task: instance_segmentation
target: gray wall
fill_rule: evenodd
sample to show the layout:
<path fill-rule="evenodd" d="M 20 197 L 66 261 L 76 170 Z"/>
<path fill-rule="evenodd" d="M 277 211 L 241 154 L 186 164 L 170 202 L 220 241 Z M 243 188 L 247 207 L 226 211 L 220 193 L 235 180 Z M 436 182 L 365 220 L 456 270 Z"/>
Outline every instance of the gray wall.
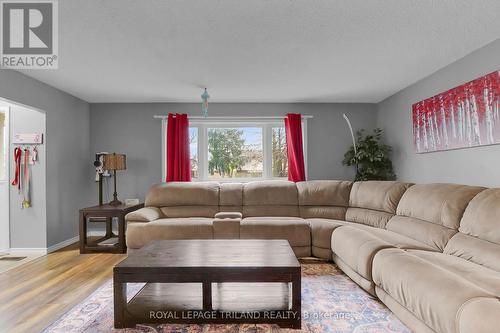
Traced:
<path fill-rule="evenodd" d="M 19 193 L 17 187 L 10 186 L 10 235 L 11 247 L 20 248 L 45 248 L 47 243 L 46 240 L 46 229 L 47 225 L 46 216 L 46 145 L 39 145 L 38 150 L 39 162 L 30 167 L 30 200 L 33 207 L 26 209 L 22 209 L 21 204 L 23 199 L 23 195 Z M 43 133 L 45 136 L 46 118 L 44 113 L 13 105 L 10 109 L 10 154 L 12 155 L 16 145 L 12 144 L 14 133 Z M 15 169 L 14 162 L 11 157 L 10 170 L 11 179 L 15 173 Z"/>
<path fill-rule="evenodd" d="M 411 110 L 411 105 L 416 102 L 432 96 L 491 72 L 500 69 L 500 39 L 499 39 L 440 70 L 424 79 L 388 98 L 377 105 L 378 113 L 377 125 L 385 130 L 385 139 L 388 144 L 392 145 L 394 150 L 393 159 L 397 175 L 400 180 L 424 183 L 429 182 L 447 182 L 476 185 L 491 186 L 500 186 L 500 177 L 498 171 L 500 163 L 500 145 L 488 146 L 449 151 L 420 154 L 416 154 L 413 148 Z"/>
<path fill-rule="evenodd" d="M 46 166 L 47 170 L 46 181 L 46 247 L 50 246 L 78 235 L 78 209 L 89 204 L 90 200 L 89 185 L 89 172 L 88 168 L 90 152 L 89 147 L 89 104 L 77 98 L 15 71 L 9 70 L 0 70 L 0 97 L 8 99 L 12 101 L 43 110 L 46 115 Z M 22 244 L 13 243 L 10 247 L 36 247 L 37 240 L 43 237 L 27 226 L 23 230 L 27 235 Z"/>
<path fill-rule="evenodd" d="M 147 104 L 91 104 L 90 111 L 91 136 L 90 141 L 91 152 L 104 151 L 126 153 L 128 170 L 118 173 L 118 193 L 121 198 L 142 198 L 151 184 L 161 181 L 162 170 L 161 151 L 161 121 L 152 117 L 156 114 L 181 113 L 200 116 L 200 104 L 188 103 L 184 104 L 172 103 L 149 103 Z M 342 166 L 343 155 L 352 143 L 346 124 L 342 117 L 342 113 L 348 114 L 355 129 L 365 128 L 370 129 L 374 127 L 376 122 L 375 104 L 299 104 L 219 103 L 212 103 L 209 107 L 209 116 L 283 116 L 287 113 L 300 113 L 315 116 L 308 121 L 308 167 L 309 179 L 353 179 L 354 173 L 352 169 Z M 94 200 L 97 201 L 97 186 L 94 186 Z"/>

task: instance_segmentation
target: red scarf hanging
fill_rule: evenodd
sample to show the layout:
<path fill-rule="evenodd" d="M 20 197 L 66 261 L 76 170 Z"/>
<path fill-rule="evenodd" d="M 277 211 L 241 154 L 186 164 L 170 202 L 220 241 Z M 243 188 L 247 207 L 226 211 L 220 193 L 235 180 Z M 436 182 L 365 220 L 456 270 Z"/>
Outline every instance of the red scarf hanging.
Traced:
<path fill-rule="evenodd" d="M 178 114 L 174 115 L 170 113 L 168 114 L 167 133 L 167 159 L 166 163 L 167 167 L 167 175 L 166 180 L 167 182 L 178 181 L 183 181 L 187 182 L 191 181 L 191 170 L 189 144 L 189 123 L 187 114 Z"/>
<path fill-rule="evenodd" d="M 306 180 L 305 171 L 303 150 L 302 127 L 301 128 L 302 118 L 300 114 L 287 114 L 285 120 L 285 126 L 287 146 L 288 164 L 288 180 L 297 182 Z"/>
<path fill-rule="evenodd" d="M 20 179 L 21 159 L 22 151 L 20 148 L 16 147 L 14 150 L 14 154 L 15 172 L 15 177 L 11 184 L 13 185 L 11 186 L 17 186 L 18 190 L 20 190 L 20 184 L 21 186 Z"/>

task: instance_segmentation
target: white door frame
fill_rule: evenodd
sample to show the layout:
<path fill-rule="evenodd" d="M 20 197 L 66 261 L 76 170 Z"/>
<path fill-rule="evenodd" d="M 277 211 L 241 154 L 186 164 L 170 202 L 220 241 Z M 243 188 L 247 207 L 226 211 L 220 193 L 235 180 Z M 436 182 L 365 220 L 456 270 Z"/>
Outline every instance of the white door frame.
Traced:
<path fill-rule="evenodd" d="M 4 142 L 6 158 L 6 179 L 0 179 L 0 203 L 1 207 L 0 212 L 0 253 L 8 252 L 10 248 L 10 203 L 9 194 L 10 188 L 9 184 L 10 176 L 10 108 L 7 106 L 0 106 L 0 111 L 5 112 L 5 121 Z"/>

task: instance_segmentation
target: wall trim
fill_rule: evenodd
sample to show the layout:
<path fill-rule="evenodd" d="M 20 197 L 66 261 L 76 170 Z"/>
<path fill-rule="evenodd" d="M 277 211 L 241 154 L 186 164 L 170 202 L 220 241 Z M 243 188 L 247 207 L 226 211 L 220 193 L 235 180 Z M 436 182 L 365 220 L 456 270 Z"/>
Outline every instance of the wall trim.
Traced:
<path fill-rule="evenodd" d="M 47 254 L 47 248 L 10 248 L 8 251 L 9 254 L 32 254 L 43 255 Z"/>
<path fill-rule="evenodd" d="M 50 253 L 54 252 L 62 248 L 75 243 L 79 241 L 79 236 L 76 236 L 51 246 L 46 249 L 47 254 Z"/>
<path fill-rule="evenodd" d="M 49 247 L 45 248 L 11 248 L 6 251 L 7 252 L 11 254 L 20 254 L 24 253 L 44 255 L 54 252 L 69 245 L 73 244 L 79 241 L 79 236 L 76 236 L 71 238 L 53 245 Z"/>

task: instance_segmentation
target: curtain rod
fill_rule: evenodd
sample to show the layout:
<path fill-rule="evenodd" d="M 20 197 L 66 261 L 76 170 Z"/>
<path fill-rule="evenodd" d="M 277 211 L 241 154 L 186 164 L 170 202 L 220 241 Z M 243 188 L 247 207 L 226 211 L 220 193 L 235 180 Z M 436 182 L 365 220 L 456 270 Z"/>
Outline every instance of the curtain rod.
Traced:
<path fill-rule="evenodd" d="M 250 119 L 258 120 L 261 119 L 271 119 L 282 120 L 286 117 L 284 116 L 259 116 L 261 117 L 253 116 L 236 116 L 230 117 L 216 116 L 214 117 L 192 116 L 187 118 L 197 120 L 229 120 Z M 153 118 L 158 119 L 165 119 L 169 116 L 165 115 L 154 115 Z M 302 119 L 311 119 L 314 117 L 311 115 L 302 115 Z"/>

